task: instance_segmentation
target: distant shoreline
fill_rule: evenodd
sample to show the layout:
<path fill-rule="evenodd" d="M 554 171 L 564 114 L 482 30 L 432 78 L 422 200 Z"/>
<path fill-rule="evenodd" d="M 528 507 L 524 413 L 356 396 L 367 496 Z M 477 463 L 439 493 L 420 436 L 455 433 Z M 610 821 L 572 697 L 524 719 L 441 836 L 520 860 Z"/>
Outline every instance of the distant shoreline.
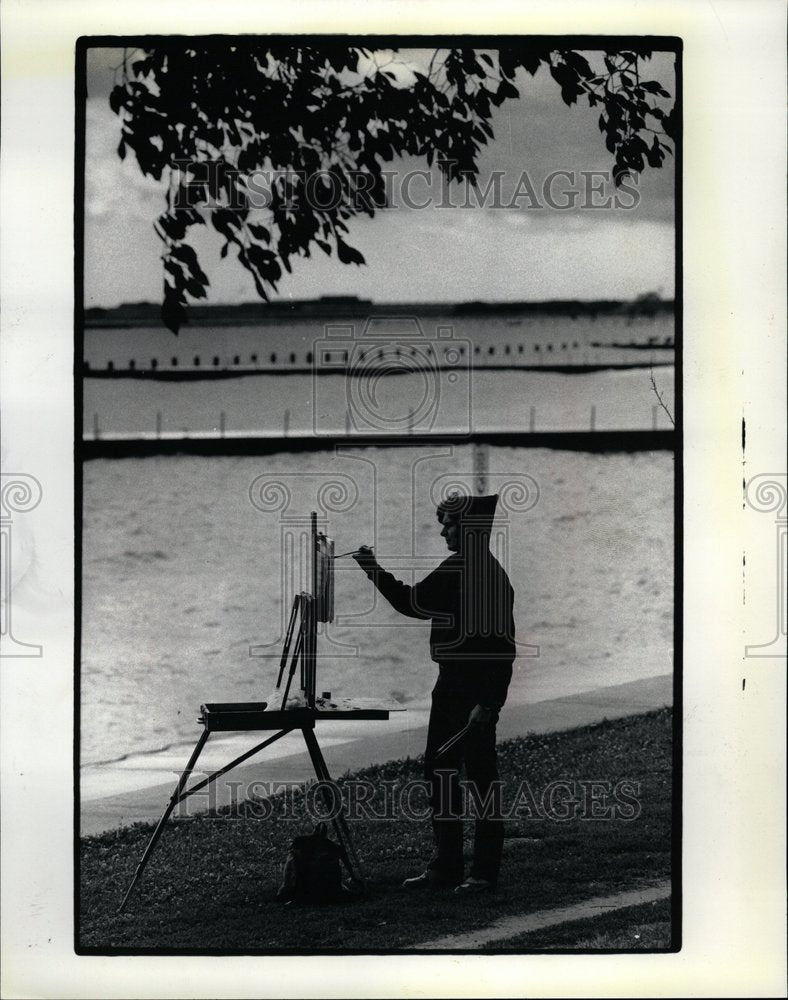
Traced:
<path fill-rule="evenodd" d="M 131 379 L 178 382 L 236 379 L 241 377 L 318 375 L 322 377 L 369 378 L 370 369 L 337 368 L 322 369 L 317 366 L 293 366 L 279 369 L 252 367 L 217 368 L 184 367 L 165 369 L 112 368 L 98 369 L 85 368 L 82 373 L 86 378 L 115 379 Z M 632 369 L 670 367 L 674 365 L 674 361 L 670 358 L 666 360 L 657 360 L 620 363 L 576 364 L 492 364 L 485 362 L 479 369 L 486 371 L 521 371 L 566 374 L 587 374 L 608 371 L 627 371 Z M 429 373 L 458 370 L 458 365 L 437 364 L 431 367 L 393 368 L 385 370 L 386 376 L 410 376 L 420 371 Z M 674 348 L 660 345 L 626 345 L 628 349 L 672 352 Z"/>
<path fill-rule="evenodd" d="M 189 310 L 189 326 L 262 325 L 295 319 L 347 319 L 361 316 L 368 317 L 372 311 L 379 317 L 409 316 L 532 316 L 557 315 L 577 317 L 618 315 L 635 316 L 650 316 L 674 314 L 674 302 L 653 296 L 642 296 L 633 300 L 597 300 L 593 301 L 563 300 L 492 302 L 479 301 L 455 302 L 417 302 L 379 303 L 354 296 L 326 296 L 313 300 L 292 300 L 269 303 L 253 302 L 230 305 L 190 305 Z M 83 312 L 85 328 L 136 327 L 163 327 L 159 303 L 146 302 L 121 304 L 113 308 L 90 307 Z"/>

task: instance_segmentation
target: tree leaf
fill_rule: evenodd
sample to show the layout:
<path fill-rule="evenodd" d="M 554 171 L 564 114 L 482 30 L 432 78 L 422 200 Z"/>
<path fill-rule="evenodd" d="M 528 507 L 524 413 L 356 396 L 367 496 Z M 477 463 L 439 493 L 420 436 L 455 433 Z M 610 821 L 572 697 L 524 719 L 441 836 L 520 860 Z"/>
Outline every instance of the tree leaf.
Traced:
<path fill-rule="evenodd" d="M 249 230 L 255 238 L 263 240 L 266 242 L 270 242 L 270 231 L 264 226 L 258 224 L 248 223 L 248 228 Z"/>
<path fill-rule="evenodd" d="M 546 54 L 541 54 L 534 50 L 526 48 L 525 52 L 521 55 L 521 63 L 525 70 L 532 76 L 536 74 L 542 62 L 546 61 Z"/>
<path fill-rule="evenodd" d="M 670 97 L 669 93 L 662 88 L 661 85 L 654 81 L 641 82 L 641 86 L 644 91 L 661 96 L 666 98 Z"/>
<path fill-rule="evenodd" d="M 337 244 L 337 252 L 340 262 L 344 264 L 349 264 L 353 263 L 359 265 L 365 264 L 365 259 L 360 252 L 346 243 L 337 236 L 336 240 Z"/>
<path fill-rule="evenodd" d="M 162 305 L 161 314 L 162 320 L 164 324 L 173 334 L 177 335 L 181 326 L 187 322 L 187 316 L 186 311 L 181 303 L 175 295 L 169 294 L 165 293 L 164 300 Z"/>
<path fill-rule="evenodd" d="M 565 62 L 582 77 L 590 80 L 594 75 L 588 62 L 582 54 L 572 51 L 562 52 L 562 56 Z"/>

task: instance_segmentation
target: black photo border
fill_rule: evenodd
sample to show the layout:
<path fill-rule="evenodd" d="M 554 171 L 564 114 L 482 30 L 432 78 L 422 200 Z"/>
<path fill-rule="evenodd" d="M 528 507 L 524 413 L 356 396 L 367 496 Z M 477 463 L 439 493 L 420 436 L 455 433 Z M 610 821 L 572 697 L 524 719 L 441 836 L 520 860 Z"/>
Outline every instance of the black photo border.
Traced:
<path fill-rule="evenodd" d="M 671 893 L 671 944 L 669 948 L 595 949 L 493 949 L 482 954 L 552 955 L 661 954 L 678 952 L 682 949 L 683 717 L 684 448 L 683 303 L 683 40 L 678 36 L 645 35 L 573 34 L 422 34 L 243 34 L 93 35 L 78 37 L 75 48 L 74 195 L 74 414 L 74 584 L 73 847 L 74 877 L 73 890 L 74 952 L 78 955 L 200 956 L 407 955 L 479 955 L 479 951 L 445 949 L 436 951 L 407 948 L 377 949 L 324 949 L 309 951 L 278 949 L 88 947 L 80 944 L 80 780 L 83 464 L 88 457 L 83 441 L 84 283 L 85 143 L 87 95 L 87 51 L 97 47 L 144 47 L 180 46 L 188 43 L 219 47 L 274 38 L 278 43 L 298 45 L 389 47 L 451 47 L 459 44 L 480 48 L 496 48 L 528 41 L 555 42 L 556 47 L 578 49 L 614 49 L 636 44 L 676 55 L 676 107 L 678 127 L 675 145 L 674 246 L 675 278 L 675 428 L 672 432 L 674 467 L 673 666 Z M 436 443 L 446 443 L 446 436 L 435 436 Z"/>

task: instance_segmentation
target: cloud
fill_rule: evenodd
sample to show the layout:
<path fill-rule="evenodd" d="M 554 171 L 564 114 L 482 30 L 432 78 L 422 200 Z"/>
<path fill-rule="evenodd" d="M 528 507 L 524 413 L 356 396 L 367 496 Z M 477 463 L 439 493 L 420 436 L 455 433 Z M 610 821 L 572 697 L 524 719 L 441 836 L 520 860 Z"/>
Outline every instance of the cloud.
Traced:
<path fill-rule="evenodd" d="M 673 164 L 669 161 L 661 170 L 646 170 L 639 184 L 640 205 L 632 211 L 530 210 L 522 199 L 520 209 L 399 209 L 378 213 L 375 219 L 353 219 L 349 239 L 367 257 L 366 268 L 344 266 L 318 252 L 306 261 L 294 261 L 294 273 L 279 286 L 282 297 L 312 297 L 324 294 L 356 294 L 379 300 L 579 298 L 627 297 L 655 289 L 673 295 Z M 86 107 L 85 279 L 87 304 L 112 305 L 122 301 L 159 298 L 161 291 L 161 246 L 151 226 L 163 207 L 164 185 L 142 175 L 131 150 L 123 162 L 118 158 L 119 121 L 107 104 L 113 68 L 122 58 L 122 50 L 97 49 L 89 62 L 90 97 Z M 517 77 L 522 97 L 498 108 L 493 124 L 497 139 L 482 153 L 480 183 L 484 189 L 493 170 L 504 171 L 503 191 L 511 194 L 524 170 L 539 194 L 548 175 L 555 170 L 583 171 L 609 169 L 611 163 L 591 108 L 566 108 L 550 75 L 542 70 L 534 77 Z M 230 302 L 257 299 L 251 279 L 231 254 L 222 262 L 216 233 L 201 231 L 193 238 L 211 282 L 210 301 Z M 671 89 L 669 57 L 661 55 L 653 73 Z M 424 168 L 424 162 L 401 161 L 397 169 Z M 434 171 L 431 191 L 441 190 Z M 424 186 L 414 185 L 414 194 L 423 195 Z"/>
<path fill-rule="evenodd" d="M 129 150 L 125 160 L 121 161 L 117 149 L 120 138 L 120 120 L 111 110 L 105 101 L 92 99 L 87 102 L 85 141 L 86 148 L 85 209 L 88 217 L 98 218 L 110 216 L 116 219 L 130 218 L 150 220 L 162 211 L 165 184 L 143 175 L 138 166 L 133 152 Z"/>

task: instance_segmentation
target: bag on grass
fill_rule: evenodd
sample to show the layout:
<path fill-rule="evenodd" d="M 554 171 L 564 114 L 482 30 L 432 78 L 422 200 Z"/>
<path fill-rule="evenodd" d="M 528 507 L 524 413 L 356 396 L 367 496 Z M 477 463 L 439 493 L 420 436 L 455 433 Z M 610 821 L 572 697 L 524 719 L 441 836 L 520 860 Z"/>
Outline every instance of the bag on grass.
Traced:
<path fill-rule="evenodd" d="M 277 899 L 283 902 L 323 903 L 336 901 L 344 895 L 341 876 L 341 862 L 342 852 L 339 845 L 327 837 L 326 823 L 319 823 L 312 834 L 296 836 L 291 843 L 284 868 L 283 881 L 277 893 Z"/>

